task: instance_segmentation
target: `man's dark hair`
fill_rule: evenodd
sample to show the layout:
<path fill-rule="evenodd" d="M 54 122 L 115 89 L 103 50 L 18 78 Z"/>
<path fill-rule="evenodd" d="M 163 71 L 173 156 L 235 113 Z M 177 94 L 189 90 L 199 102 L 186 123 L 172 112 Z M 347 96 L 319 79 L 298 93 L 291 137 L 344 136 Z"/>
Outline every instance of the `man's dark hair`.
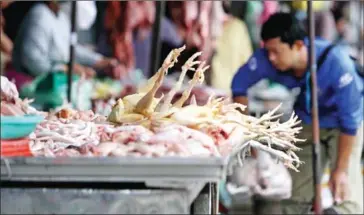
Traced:
<path fill-rule="evenodd" d="M 341 19 L 345 18 L 344 9 L 345 11 L 345 9 L 349 4 L 351 2 L 347 1 L 338 1 L 337 3 L 336 1 L 332 9 L 331 10 L 332 13 L 334 18 L 335 22 L 337 22 Z"/>
<path fill-rule="evenodd" d="M 303 40 L 306 36 L 306 32 L 304 27 L 294 15 L 290 13 L 279 12 L 270 16 L 268 20 L 263 24 L 261 33 L 261 37 L 264 42 L 270 39 L 276 38 L 280 38 L 282 42 L 287 43 L 291 46 L 293 45 L 295 41 L 299 40 Z"/>

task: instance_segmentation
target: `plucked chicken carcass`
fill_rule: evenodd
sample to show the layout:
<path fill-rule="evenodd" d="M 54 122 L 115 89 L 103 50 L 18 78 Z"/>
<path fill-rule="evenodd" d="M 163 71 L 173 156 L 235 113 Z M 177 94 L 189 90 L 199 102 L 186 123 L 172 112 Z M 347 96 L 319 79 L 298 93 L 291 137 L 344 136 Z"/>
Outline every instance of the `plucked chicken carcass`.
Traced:
<path fill-rule="evenodd" d="M 14 99 L 19 97 L 19 94 L 15 85 L 15 84 L 9 81 L 7 77 L 1 76 L 1 100 L 4 101 L 13 101 Z"/>
<path fill-rule="evenodd" d="M 184 47 L 171 52 L 164 62 L 161 68 L 148 82 L 146 86 L 140 88 L 137 94 L 130 95 L 128 99 L 118 100 L 108 118 L 110 122 L 121 125 L 129 124 L 142 125 L 150 129 L 176 124 L 190 128 L 210 135 L 215 144 L 224 155 L 228 155 L 236 158 L 240 164 L 251 147 L 266 151 L 273 154 L 283 161 L 289 167 L 296 170 L 301 162 L 294 152 L 300 149 L 293 143 L 305 141 L 295 137 L 302 128 L 296 126 L 300 123 L 294 113 L 287 122 L 281 123 L 277 120 L 281 115 L 274 115 L 280 106 L 259 118 L 245 115 L 241 113 L 246 107 L 236 103 L 228 103 L 224 99 L 211 97 L 204 106 L 193 104 L 183 107 L 183 106 L 190 96 L 191 92 L 195 85 L 202 83 L 204 79 L 204 73 L 208 68 L 204 62 L 194 61 L 200 53 L 193 55 L 185 64 L 182 68 L 182 72 L 178 81 L 171 90 L 167 94 L 163 96 L 163 100 L 154 97 L 156 92 L 161 85 L 163 79 L 169 68 L 173 66 Z M 172 103 L 172 99 L 175 94 L 180 89 L 187 70 L 193 70 L 193 65 L 198 65 L 193 78 L 189 83 L 189 85 L 178 100 Z"/>

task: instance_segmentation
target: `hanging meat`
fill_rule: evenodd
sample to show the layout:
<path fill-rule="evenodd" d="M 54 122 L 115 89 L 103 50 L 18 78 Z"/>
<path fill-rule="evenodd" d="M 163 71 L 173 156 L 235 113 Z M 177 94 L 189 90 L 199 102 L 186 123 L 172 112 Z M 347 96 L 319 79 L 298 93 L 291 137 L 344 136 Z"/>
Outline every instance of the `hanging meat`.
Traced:
<path fill-rule="evenodd" d="M 172 18 L 176 25 L 179 27 L 181 34 L 183 34 L 188 47 L 195 47 L 199 50 L 204 52 L 199 58 L 202 60 L 208 60 L 211 56 L 213 52 L 214 46 L 214 42 L 215 38 L 221 34 L 222 29 L 222 25 L 225 15 L 222 5 L 222 1 L 171 1 L 173 2 L 168 2 L 168 4 Z"/>
<path fill-rule="evenodd" d="M 146 34 L 143 32 L 149 31 L 154 23 L 155 11 L 155 7 L 154 2 L 150 1 L 109 1 L 106 9 L 105 22 L 104 24 L 105 28 L 109 34 L 109 42 L 112 47 L 114 57 L 123 65 L 122 68 L 117 69 L 122 69 L 128 72 L 134 69 L 135 65 L 135 59 L 133 47 L 134 31 L 138 29 L 138 36 L 142 37 Z"/>

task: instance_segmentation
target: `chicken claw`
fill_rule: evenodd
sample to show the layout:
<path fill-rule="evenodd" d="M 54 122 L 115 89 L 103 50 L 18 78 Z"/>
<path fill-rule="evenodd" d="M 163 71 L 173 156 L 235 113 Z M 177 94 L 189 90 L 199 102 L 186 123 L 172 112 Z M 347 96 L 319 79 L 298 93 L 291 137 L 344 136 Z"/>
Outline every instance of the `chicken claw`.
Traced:
<path fill-rule="evenodd" d="M 189 97 L 194 86 L 199 83 L 203 83 L 204 79 L 204 73 L 209 67 L 210 66 L 205 66 L 205 62 L 202 62 L 197 69 L 194 75 L 192 80 L 189 82 L 189 86 L 188 87 L 183 93 L 180 99 L 173 104 L 173 107 L 181 108 L 183 105 Z"/>
<path fill-rule="evenodd" d="M 188 70 L 195 70 L 191 67 L 200 63 L 200 61 L 193 61 L 202 54 L 202 52 L 198 52 L 196 53 L 188 59 L 182 67 L 181 75 L 179 77 L 178 81 L 175 85 L 168 93 L 160 109 L 160 112 L 163 113 L 167 112 L 171 106 L 171 102 L 176 92 L 181 89 L 183 82 L 183 81 Z"/>
<path fill-rule="evenodd" d="M 169 68 L 173 67 L 181 53 L 185 50 L 186 46 L 185 45 L 179 48 L 175 49 L 174 49 L 170 52 L 164 61 L 160 69 L 149 79 L 148 80 L 145 86 L 141 87 L 138 88 L 138 93 L 146 93 L 150 91 L 153 88 L 154 84 L 159 76 L 159 72 L 160 74 L 162 72 L 167 73 Z"/>
<path fill-rule="evenodd" d="M 157 91 L 161 85 L 163 81 L 165 74 L 164 72 L 160 72 L 158 77 L 151 90 L 142 97 L 138 102 L 135 107 L 134 112 L 137 113 L 147 116 L 148 116 L 153 112 L 155 107 L 153 108 L 151 108 L 152 104 L 155 99 L 154 97 Z"/>

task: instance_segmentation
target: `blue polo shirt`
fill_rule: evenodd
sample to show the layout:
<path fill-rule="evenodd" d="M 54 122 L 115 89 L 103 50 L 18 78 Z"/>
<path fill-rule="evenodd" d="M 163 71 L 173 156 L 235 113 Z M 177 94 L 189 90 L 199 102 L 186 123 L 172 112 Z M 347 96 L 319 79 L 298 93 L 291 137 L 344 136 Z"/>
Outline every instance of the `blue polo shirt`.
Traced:
<path fill-rule="evenodd" d="M 338 128 L 344 133 L 351 135 L 355 135 L 359 126 L 363 119 L 363 84 L 362 80 L 355 69 L 355 64 L 343 47 L 335 46 L 329 53 L 317 74 L 319 119 L 321 128 Z M 311 124 L 311 100 L 310 73 L 308 70 L 303 78 L 297 78 L 288 73 L 280 72 L 274 68 L 268 59 L 267 51 L 263 48 L 256 51 L 246 64 L 239 68 L 233 79 L 231 88 L 233 97 L 242 96 L 246 96 L 249 88 L 262 79 L 266 78 L 279 83 L 291 89 L 297 87 L 301 87 L 301 92 L 296 101 L 294 107 L 296 113 L 303 123 L 307 124 Z M 315 41 L 316 61 L 324 50 L 330 43 L 324 40 L 316 39 Z M 304 43 L 308 46 L 307 38 Z"/>

